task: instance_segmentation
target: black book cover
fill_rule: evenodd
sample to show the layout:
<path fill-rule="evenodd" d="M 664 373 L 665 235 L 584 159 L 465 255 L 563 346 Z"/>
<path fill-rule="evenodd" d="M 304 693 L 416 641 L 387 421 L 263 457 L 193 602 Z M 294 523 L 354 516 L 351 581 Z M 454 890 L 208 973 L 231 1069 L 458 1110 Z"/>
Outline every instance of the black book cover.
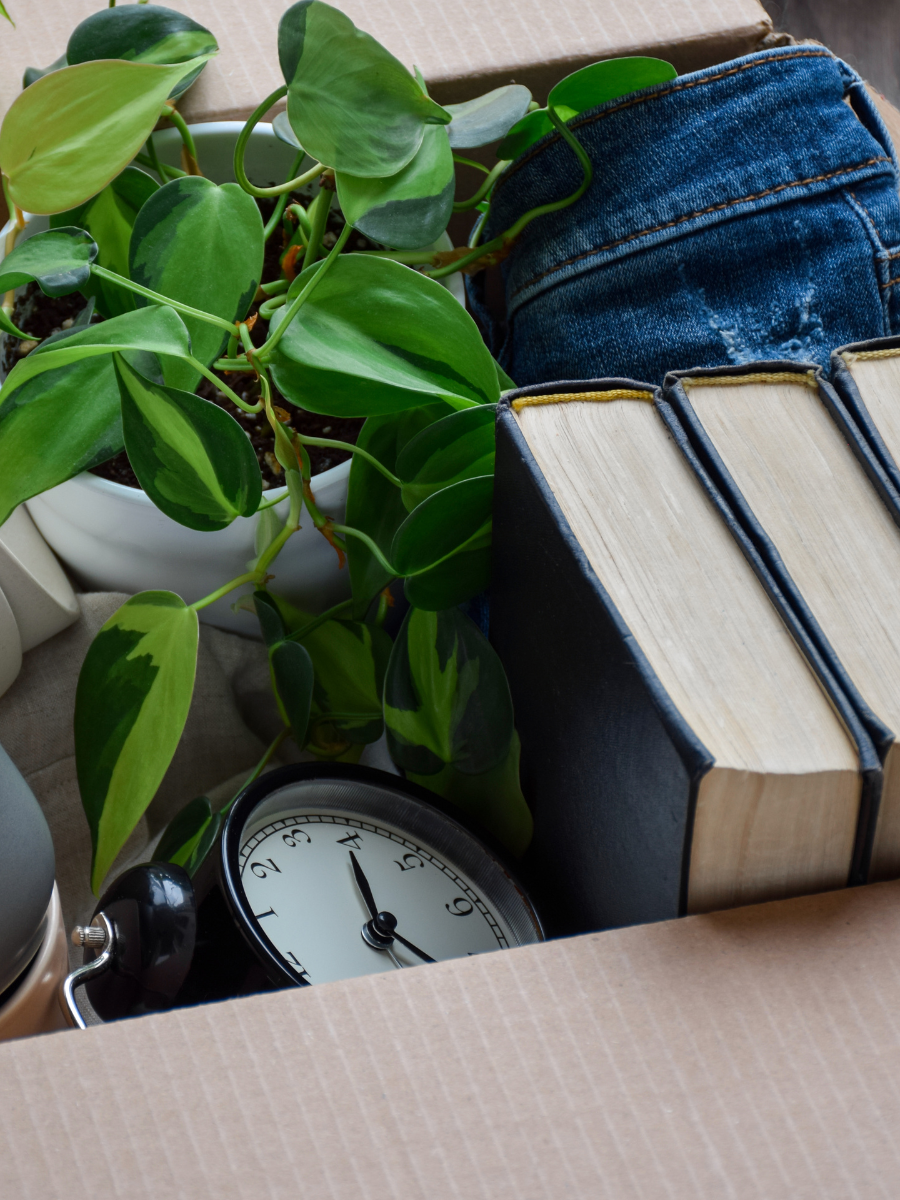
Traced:
<path fill-rule="evenodd" d="M 522 783 L 535 818 L 535 837 L 526 863 L 538 903 L 554 933 L 569 933 L 672 918 L 686 913 L 693 818 L 700 781 L 713 765 L 713 757 L 673 703 L 590 564 L 562 512 L 509 408 L 514 400 L 529 396 L 635 389 L 652 395 L 657 409 L 834 703 L 858 748 L 863 776 L 864 829 L 869 829 L 869 809 L 877 805 L 881 781 L 880 763 L 871 740 L 831 669 L 704 468 L 659 389 L 630 380 L 608 379 L 540 384 L 505 395 L 498 411 L 491 616 L 491 637 L 508 673 L 522 745 Z M 866 846 L 857 846 L 851 876 L 859 879 Z"/>
<path fill-rule="evenodd" d="M 831 359 L 830 384 L 822 379 L 823 389 L 833 390 L 843 408 L 851 417 L 863 439 L 887 477 L 893 489 L 889 496 L 883 496 L 896 520 L 900 523 L 900 510 L 897 505 L 900 498 L 900 469 L 889 451 L 864 402 L 851 372 L 844 358 L 843 354 L 878 354 L 882 352 L 893 352 L 900 355 L 900 337 L 889 337 L 846 345 L 833 352 Z"/>

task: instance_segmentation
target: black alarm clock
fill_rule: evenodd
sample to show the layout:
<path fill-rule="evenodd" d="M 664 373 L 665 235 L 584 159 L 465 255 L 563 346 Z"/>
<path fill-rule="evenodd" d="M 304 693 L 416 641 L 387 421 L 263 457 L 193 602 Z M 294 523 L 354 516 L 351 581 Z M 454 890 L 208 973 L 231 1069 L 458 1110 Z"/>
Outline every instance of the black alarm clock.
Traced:
<path fill-rule="evenodd" d="M 414 966 L 537 942 L 544 938 L 541 920 L 501 853 L 462 813 L 430 792 L 399 777 L 357 765 L 313 763 L 279 767 L 248 786 L 235 800 L 224 824 L 218 850 L 192 882 L 183 868 L 161 863 L 144 864 L 125 873 L 103 894 L 91 927 L 75 931 L 85 948 L 85 965 L 67 980 L 66 994 L 74 1022 L 81 1024 L 73 989 L 83 982 L 93 1009 L 103 1020 L 289 986 L 302 986 Z"/>

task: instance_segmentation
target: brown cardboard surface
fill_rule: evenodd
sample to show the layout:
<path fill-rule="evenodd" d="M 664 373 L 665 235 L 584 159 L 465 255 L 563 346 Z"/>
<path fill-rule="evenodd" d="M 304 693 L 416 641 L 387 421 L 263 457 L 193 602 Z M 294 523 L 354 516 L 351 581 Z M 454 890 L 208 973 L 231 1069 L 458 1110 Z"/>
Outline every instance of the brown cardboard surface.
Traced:
<path fill-rule="evenodd" d="M 418 64 L 437 99 L 449 102 L 478 94 L 469 81 L 476 78 L 489 87 L 515 79 L 542 94 L 565 73 L 596 59 L 646 51 L 671 59 L 682 72 L 748 52 L 771 30 L 771 22 L 758 0 L 575 0 L 550 5 L 534 0 L 341 0 L 336 5 L 408 65 Z M 276 27 L 290 0 L 255 0 L 248 4 L 203 0 L 168 0 L 168 6 L 183 11 L 215 32 L 222 50 L 179 107 L 189 121 L 245 118 L 267 94 L 282 83 L 276 51 Z M 106 5 L 100 0 L 9 0 L 7 7 L 18 26 L 0 28 L 0 112 L 5 112 L 19 91 L 25 66 L 46 66 L 63 52 L 70 32 L 79 21 Z"/>
<path fill-rule="evenodd" d="M 900 884 L 892 883 L 617 931 L 341 983 L 263 996 L 0 1045 L 0 1156 L 4 1197 L 32 1200 L 75 1194 L 154 1200 L 308 1197 L 324 1200 L 557 1200 L 562 1197 L 619 1200 L 818 1200 L 896 1196 L 900 1174 Z"/>

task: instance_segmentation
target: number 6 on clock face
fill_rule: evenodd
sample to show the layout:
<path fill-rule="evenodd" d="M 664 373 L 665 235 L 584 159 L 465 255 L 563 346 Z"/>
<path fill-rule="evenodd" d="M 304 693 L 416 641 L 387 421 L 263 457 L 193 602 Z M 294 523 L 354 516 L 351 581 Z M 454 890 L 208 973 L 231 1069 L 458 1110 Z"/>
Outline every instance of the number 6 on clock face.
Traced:
<path fill-rule="evenodd" d="M 500 858 L 424 791 L 392 775 L 342 764 L 301 764 L 270 773 L 246 790 L 235 803 L 226 822 L 222 844 L 222 887 L 238 925 L 275 982 L 307 984 L 399 969 L 543 940 L 542 928 L 533 907 Z"/>

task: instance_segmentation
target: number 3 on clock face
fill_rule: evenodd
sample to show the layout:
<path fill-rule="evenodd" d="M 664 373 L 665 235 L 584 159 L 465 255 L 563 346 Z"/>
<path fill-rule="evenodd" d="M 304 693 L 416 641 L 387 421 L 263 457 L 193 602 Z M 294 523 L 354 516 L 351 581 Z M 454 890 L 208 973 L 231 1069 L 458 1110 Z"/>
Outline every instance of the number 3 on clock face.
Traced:
<path fill-rule="evenodd" d="M 223 886 L 236 920 L 275 978 L 294 983 L 316 983 L 408 967 L 543 940 L 541 926 L 531 904 L 500 859 L 466 828 L 436 806 L 430 794 L 388 774 L 340 764 L 304 764 L 275 771 L 253 785 L 235 802 L 223 835 Z"/>

